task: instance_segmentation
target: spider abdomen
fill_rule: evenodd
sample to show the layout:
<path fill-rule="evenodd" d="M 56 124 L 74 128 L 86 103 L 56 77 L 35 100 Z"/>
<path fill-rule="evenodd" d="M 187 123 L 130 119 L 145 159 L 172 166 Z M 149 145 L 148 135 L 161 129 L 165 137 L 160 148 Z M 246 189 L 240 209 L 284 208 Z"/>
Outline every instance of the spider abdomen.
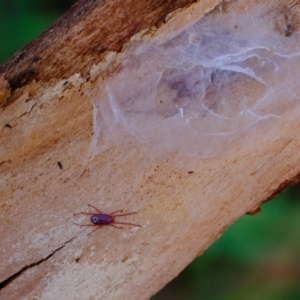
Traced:
<path fill-rule="evenodd" d="M 113 217 L 107 214 L 95 214 L 91 217 L 91 221 L 92 223 L 97 225 L 98 224 L 109 224 L 113 221 Z"/>

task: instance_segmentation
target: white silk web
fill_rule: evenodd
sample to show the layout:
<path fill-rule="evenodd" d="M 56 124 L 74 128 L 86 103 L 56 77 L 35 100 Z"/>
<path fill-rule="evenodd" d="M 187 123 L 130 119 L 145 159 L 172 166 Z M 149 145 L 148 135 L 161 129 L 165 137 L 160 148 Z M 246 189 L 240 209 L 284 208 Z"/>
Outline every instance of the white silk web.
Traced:
<path fill-rule="evenodd" d="M 237 14 L 229 11 L 225 13 L 217 9 L 169 40 L 138 43 L 126 49 L 124 63 L 120 72 L 104 82 L 99 88 L 106 95 L 106 99 L 93 99 L 94 107 L 94 136 L 92 150 L 94 154 L 121 143 L 125 134 L 144 143 L 154 143 L 161 149 L 176 150 L 186 155 L 209 156 L 220 155 L 236 137 L 261 123 L 276 122 L 282 118 L 282 112 L 294 107 L 295 100 L 299 100 L 296 89 L 300 75 L 300 70 L 289 71 L 294 64 L 300 64 L 300 33 L 281 20 L 290 20 L 283 15 L 296 8 L 273 8 L 260 6 L 260 10 L 250 10 Z"/>

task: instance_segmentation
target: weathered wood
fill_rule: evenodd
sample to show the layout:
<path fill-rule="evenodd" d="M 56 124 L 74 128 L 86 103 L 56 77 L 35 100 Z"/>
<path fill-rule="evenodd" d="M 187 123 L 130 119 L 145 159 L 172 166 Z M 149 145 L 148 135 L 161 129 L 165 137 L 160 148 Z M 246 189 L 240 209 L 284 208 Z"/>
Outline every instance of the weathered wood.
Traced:
<path fill-rule="evenodd" d="M 19 51 L 0 68 L 0 73 L 4 73 L 12 89 L 16 89 L 32 82 L 32 80 L 43 81 L 49 81 L 53 79 L 66 78 L 71 76 L 75 73 L 79 73 L 85 78 L 87 78 L 92 65 L 100 62 L 107 51 L 121 51 L 124 44 L 135 34 L 144 29 L 154 26 L 158 27 L 162 25 L 166 16 L 170 13 L 177 9 L 187 7 L 195 1 L 191 0 L 169 0 L 165 1 L 159 0 L 149 2 L 145 1 L 131 0 L 123 1 L 119 0 L 115 1 L 92 1 L 80 0 L 71 8 L 69 12 L 62 17 L 54 24 L 47 29 L 42 35 Z"/>
<path fill-rule="evenodd" d="M 122 142 L 97 153 L 92 142 L 96 133 L 93 124 L 95 98 L 100 104 L 107 97 L 103 84 L 108 76 L 113 80 L 119 74 L 122 62 L 128 58 L 128 50 L 122 47 L 136 34 L 135 40 L 162 40 L 212 11 L 221 1 L 137 1 L 86 1 L 82 0 L 35 41 L 24 48 L 0 68 L 0 101 L 1 105 L 0 126 L 0 174 L 1 178 L 0 207 L 1 239 L 0 260 L 0 299 L 7 299 L 147 299 L 178 274 L 194 258 L 205 250 L 229 225 L 246 212 L 252 211 L 286 187 L 300 180 L 300 146 L 298 108 L 297 100 L 287 109 L 276 103 L 279 117 L 273 125 L 261 122 L 237 137 L 223 154 L 207 158 L 186 155 L 179 151 L 160 151 L 156 144 L 144 144 L 127 134 L 121 137 Z M 75 212 L 86 211 L 88 202 L 106 212 L 122 209 L 139 213 L 123 218 L 124 222 L 139 223 L 143 228 L 125 228 L 120 230 L 106 226 L 87 236 L 90 228 L 78 227 L 72 222 L 87 224 L 89 217 L 72 216 Z M 231 9 L 238 14 L 260 3 L 243 1 L 223 2 L 218 9 L 226 12 Z M 252 81 L 237 78 L 237 95 L 240 91 L 259 95 L 260 91 Z M 275 20 L 283 33 L 296 31 L 295 22 L 292 28 Z M 277 16 L 285 21 L 285 7 L 281 6 Z M 272 9 L 277 9 L 279 3 L 270 1 Z M 291 62 L 287 67 L 290 72 L 294 66 Z"/>

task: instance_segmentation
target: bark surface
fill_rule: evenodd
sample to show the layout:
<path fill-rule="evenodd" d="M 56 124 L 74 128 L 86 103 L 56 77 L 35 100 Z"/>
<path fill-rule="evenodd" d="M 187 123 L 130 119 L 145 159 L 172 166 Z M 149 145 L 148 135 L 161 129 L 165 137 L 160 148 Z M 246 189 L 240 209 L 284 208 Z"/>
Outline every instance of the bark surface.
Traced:
<path fill-rule="evenodd" d="M 282 120 L 270 127 L 266 125 L 239 136 L 224 155 L 208 158 L 184 155 L 174 151 L 158 157 L 156 145 L 146 145 L 125 134 L 121 143 L 97 154 L 93 153 L 91 143 L 96 130 L 93 126 L 94 108 L 91 100 L 102 95 L 98 87 L 108 77 L 113 78 L 120 71 L 124 46 L 135 34 L 135 40 L 164 38 L 216 9 L 225 13 L 233 6 L 237 14 L 253 5 L 260 5 L 259 1 L 240 3 L 216 0 L 195 2 L 190 0 L 170 0 L 142 1 L 138 0 L 94 1 L 80 0 L 59 20 L 34 41 L 22 49 L 0 68 L 0 173 L 1 179 L 0 206 L 1 239 L 0 260 L 0 299 L 148 299 L 179 273 L 188 264 L 218 238 L 227 227 L 244 214 L 255 209 L 287 187 L 299 181 L 300 171 L 300 144 L 299 129 L 300 123 L 297 108 L 281 112 Z M 142 228 L 126 226 L 122 229 L 104 226 L 92 234 L 86 235 L 94 228 L 77 226 L 72 223 L 89 224 L 89 216 L 73 216 L 80 211 L 91 211 L 87 204 L 92 204 L 107 213 L 117 210 L 139 213 L 124 217 L 120 221 L 140 224 Z M 287 14 L 283 13 L 283 35 L 297 29 L 295 23 L 291 29 L 284 21 Z M 240 88 L 257 92 L 250 81 L 246 86 L 241 82 Z M 279 1 L 268 1 L 277 9 Z"/>

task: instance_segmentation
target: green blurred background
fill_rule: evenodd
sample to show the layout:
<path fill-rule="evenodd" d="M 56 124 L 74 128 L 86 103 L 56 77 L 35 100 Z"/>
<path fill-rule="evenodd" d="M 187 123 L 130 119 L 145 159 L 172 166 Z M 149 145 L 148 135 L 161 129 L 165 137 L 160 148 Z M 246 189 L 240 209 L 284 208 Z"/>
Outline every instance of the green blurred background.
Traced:
<path fill-rule="evenodd" d="M 215 300 L 239 299 L 285 300 L 300 300 L 300 241 L 299 237 L 300 227 L 300 204 L 299 200 L 300 192 L 299 186 L 295 186 L 281 194 L 278 198 L 268 202 L 263 206 L 263 210 L 260 214 L 253 216 L 245 215 L 227 230 L 223 236 L 217 241 L 200 257 L 193 262 L 174 280 L 155 296 L 152 300 L 163 300 L 167 299 L 182 300 L 206 299 Z M 26 43 L 34 39 L 76 1 L 73 0 L 0 0 L 0 65 Z"/>

